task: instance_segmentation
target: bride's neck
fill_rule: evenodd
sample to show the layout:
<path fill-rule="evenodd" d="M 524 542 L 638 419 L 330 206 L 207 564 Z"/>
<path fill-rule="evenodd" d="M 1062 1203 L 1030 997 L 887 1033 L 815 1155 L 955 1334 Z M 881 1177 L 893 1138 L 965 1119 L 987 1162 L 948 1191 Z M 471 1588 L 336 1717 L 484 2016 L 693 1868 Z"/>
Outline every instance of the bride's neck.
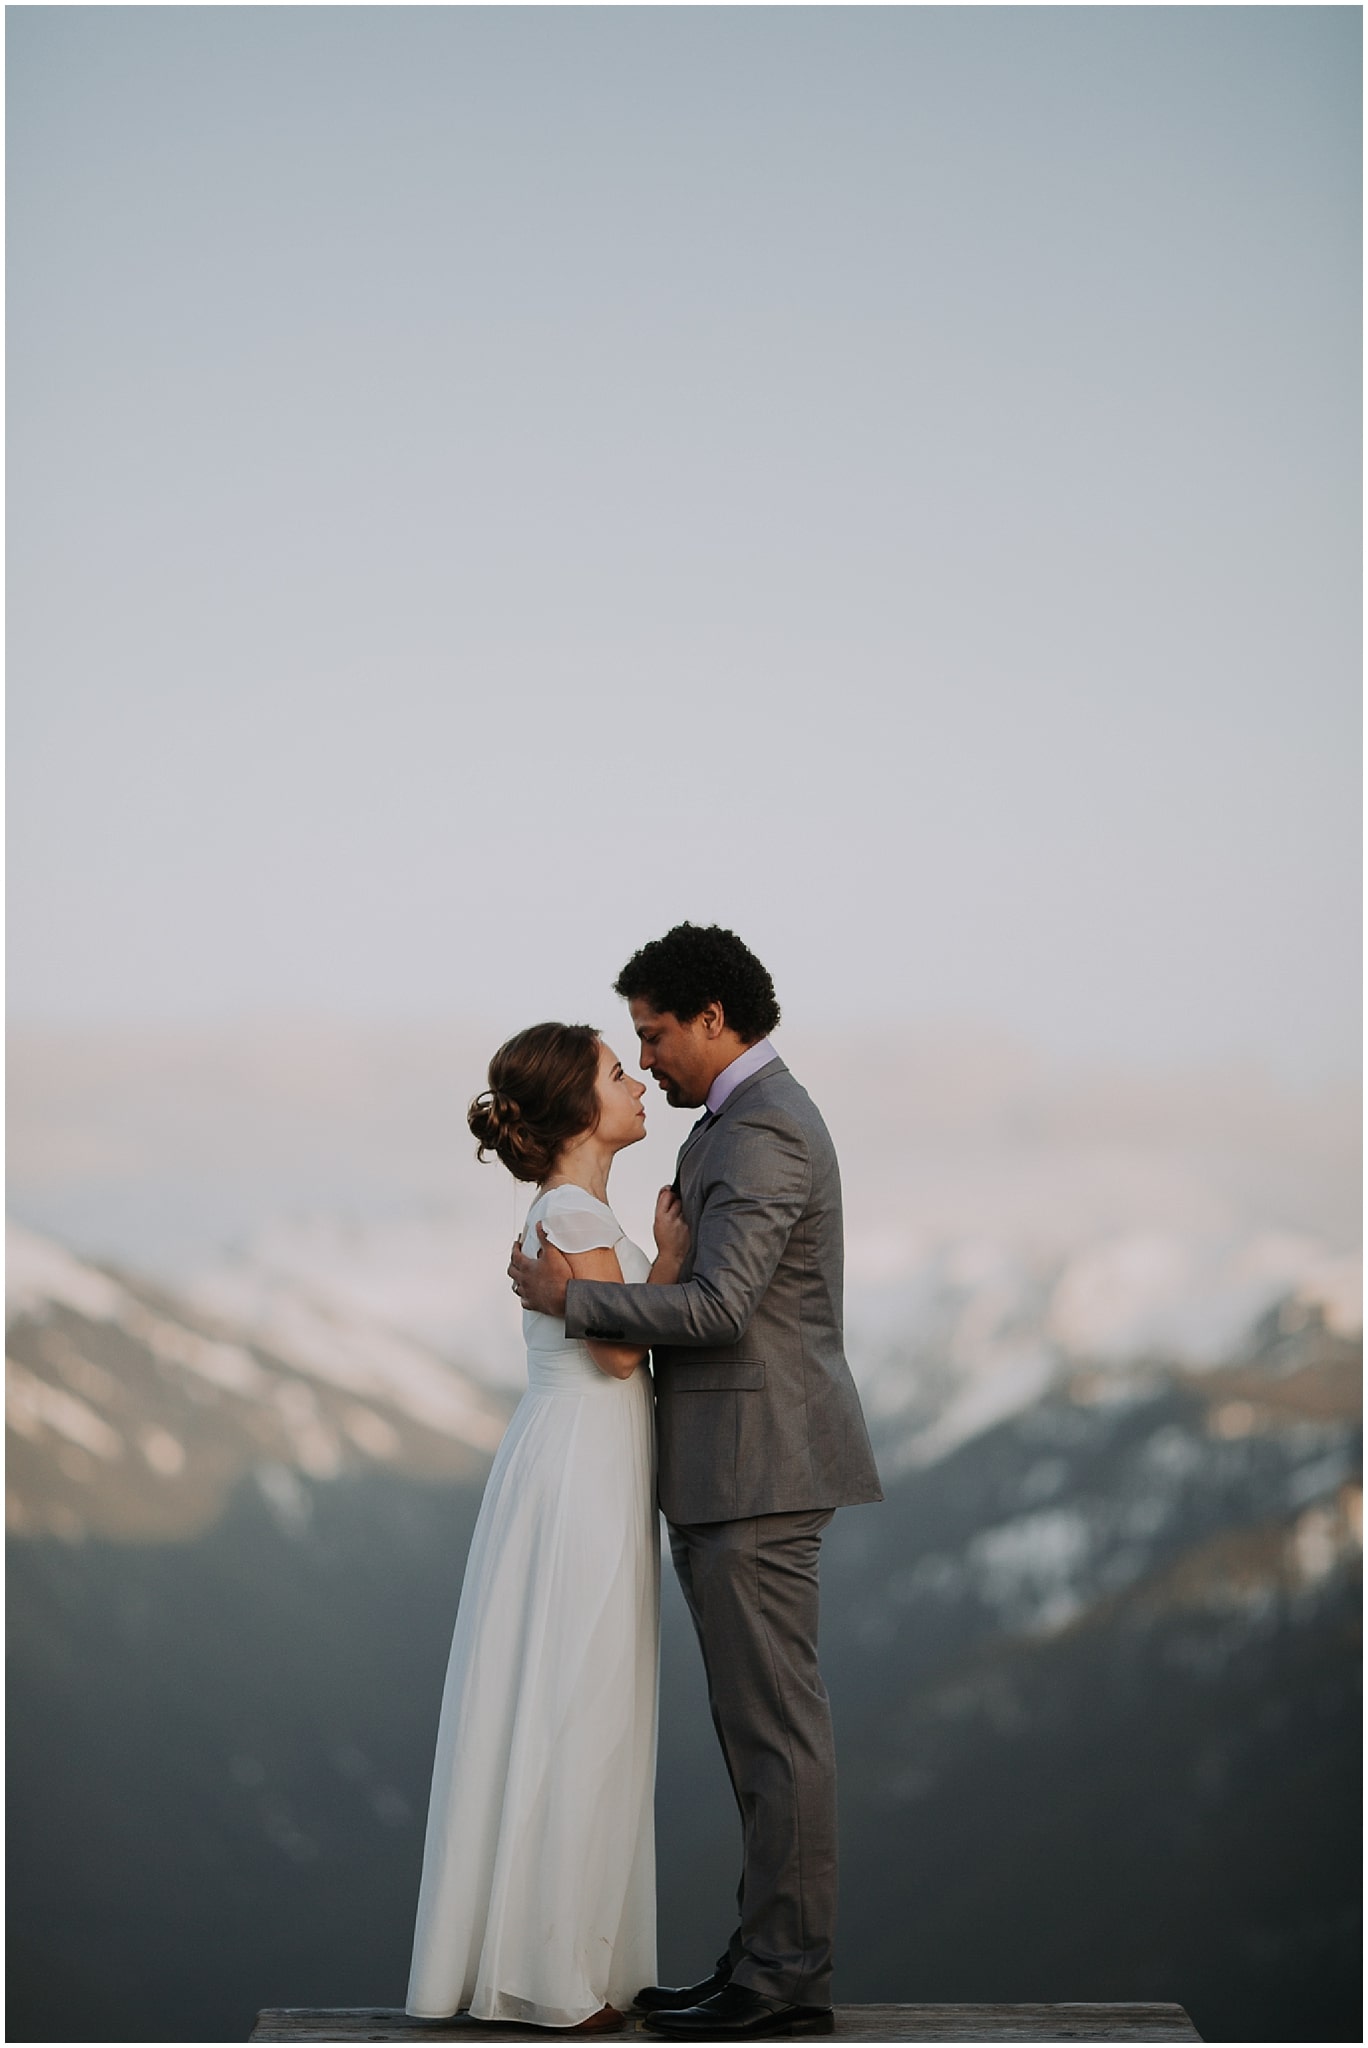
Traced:
<path fill-rule="evenodd" d="M 555 1186 L 570 1184 L 578 1186 L 606 1204 L 608 1175 L 615 1152 L 590 1139 L 567 1148 L 558 1156 L 542 1186 L 542 1193 Z"/>

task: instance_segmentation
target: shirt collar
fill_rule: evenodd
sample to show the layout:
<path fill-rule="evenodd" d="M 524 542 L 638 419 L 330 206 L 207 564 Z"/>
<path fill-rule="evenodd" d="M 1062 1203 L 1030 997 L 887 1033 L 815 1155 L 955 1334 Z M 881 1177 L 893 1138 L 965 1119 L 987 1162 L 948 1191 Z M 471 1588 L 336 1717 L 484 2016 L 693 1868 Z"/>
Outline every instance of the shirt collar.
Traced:
<path fill-rule="evenodd" d="M 748 1047 L 715 1077 L 705 1099 L 705 1108 L 716 1117 L 726 1101 L 739 1085 L 766 1064 L 778 1056 L 770 1039 L 765 1037 Z"/>

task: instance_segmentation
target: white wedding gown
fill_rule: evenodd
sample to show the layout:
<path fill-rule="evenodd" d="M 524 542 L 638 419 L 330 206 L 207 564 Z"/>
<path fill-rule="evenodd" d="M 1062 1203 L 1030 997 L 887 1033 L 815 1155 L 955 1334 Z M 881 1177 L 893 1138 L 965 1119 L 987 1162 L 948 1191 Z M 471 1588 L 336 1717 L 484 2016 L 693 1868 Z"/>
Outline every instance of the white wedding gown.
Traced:
<path fill-rule="evenodd" d="M 417 2017 L 473 2016 L 569 2028 L 609 2003 L 622 2009 L 656 1975 L 654 1815 L 659 1623 L 659 1551 L 652 1384 L 644 1364 L 624 1381 L 603 1373 L 559 1320 L 523 1311 L 529 1381 L 493 1463 L 469 1552 L 440 1714 L 406 2014 Z M 522 1243 L 535 1253 L 537 1221 L 566 1252 L 612 1244 L 627 1282 L 645 1281 L 650 1261 L 623 1234 L 610 1209 L 579 1187 L 559 1186 L 538 1197 L 529 1211 Z"/>

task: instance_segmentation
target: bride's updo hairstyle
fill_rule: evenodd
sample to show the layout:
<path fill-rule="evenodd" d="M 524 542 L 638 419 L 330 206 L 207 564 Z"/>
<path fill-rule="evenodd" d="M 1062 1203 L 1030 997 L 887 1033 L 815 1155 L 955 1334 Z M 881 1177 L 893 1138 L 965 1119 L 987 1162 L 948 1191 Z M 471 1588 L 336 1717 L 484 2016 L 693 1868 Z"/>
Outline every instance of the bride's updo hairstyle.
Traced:
<path fill-rule="evenodd" d="M 502 1045 L 488 1064 L 489 1088 L 470 1103 L 467 1122 L 477 1142 L 480 1162 L 492 1151 L 517 1180 L 538 1183 L 546 1178 L 563 1146 L 597 1126 L 599 1112 L 596 1087 L 601 1040 L 594 1027 L 549 1022 L 527 1028 Z"/>

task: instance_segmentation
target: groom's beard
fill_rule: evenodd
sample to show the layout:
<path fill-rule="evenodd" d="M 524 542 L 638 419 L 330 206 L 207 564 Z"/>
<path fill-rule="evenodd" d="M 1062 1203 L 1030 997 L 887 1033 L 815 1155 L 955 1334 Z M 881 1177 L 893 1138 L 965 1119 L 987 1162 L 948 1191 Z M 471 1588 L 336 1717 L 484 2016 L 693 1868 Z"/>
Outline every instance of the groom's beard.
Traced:
<path fill-rule="evenodd" d="M 683 1091 L 679 1084 L 667 1078 L 662 1082 L 666 1101 L 671 1107 L 694 1108 L 700 1107 L 703 1100 Z"/>

